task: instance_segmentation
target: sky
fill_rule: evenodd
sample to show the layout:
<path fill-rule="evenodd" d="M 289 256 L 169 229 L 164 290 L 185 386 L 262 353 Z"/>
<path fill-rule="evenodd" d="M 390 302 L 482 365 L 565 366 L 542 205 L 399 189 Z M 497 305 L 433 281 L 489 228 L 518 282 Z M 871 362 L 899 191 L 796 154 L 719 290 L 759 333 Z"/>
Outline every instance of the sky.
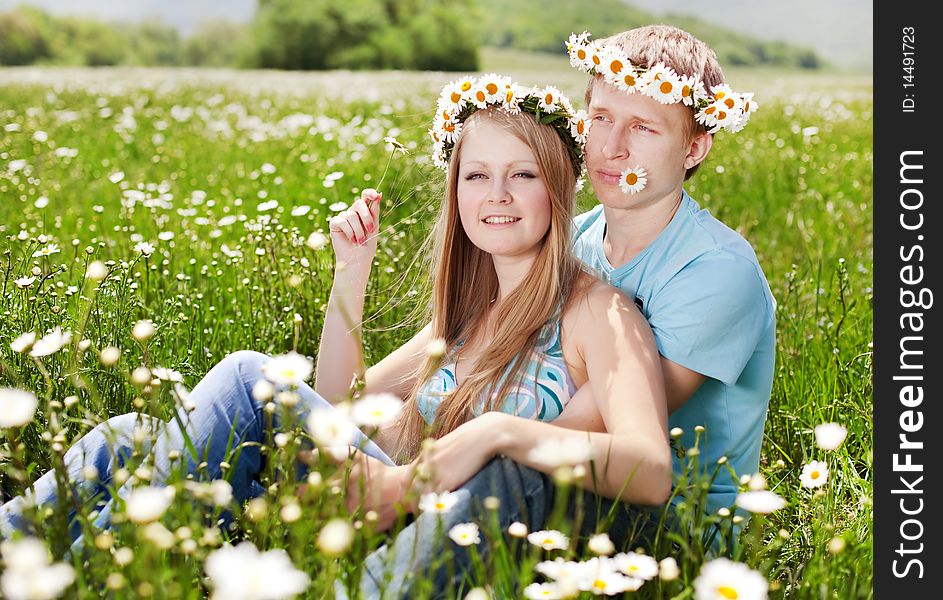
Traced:
<path fill-rule="evenodd" d="M 631 4 L 660 16 L 671 13 L 690 15 L 765 39 L 779 39 L 810 47 L 828 62 L 848 68 L 871 69 L 873 56 L 873 8 L 871 0 L 727 0 L 720 3 L 701 0 L 625 0 Z M 137 21 L 156 18 L 176 28 L 185 36 L 194 32 L 203 21 L 223 19 L 240 23 L 248 22 L 255 12 L 256 0 L 0 0 L 0 10 L 7 10 L 19 4 L 31 4 L 58 15 L 67 14 L 91 16 L 110 21 Z"/>

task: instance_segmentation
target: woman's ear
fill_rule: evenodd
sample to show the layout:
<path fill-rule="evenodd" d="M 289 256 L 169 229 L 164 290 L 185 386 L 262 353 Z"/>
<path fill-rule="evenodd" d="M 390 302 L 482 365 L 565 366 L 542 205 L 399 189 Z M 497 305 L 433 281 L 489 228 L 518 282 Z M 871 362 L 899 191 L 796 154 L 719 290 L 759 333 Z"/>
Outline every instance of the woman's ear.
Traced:
<path fill-rule="evenodd" d="M 713 135 L 705 132 L 702 132 L 692 138 L 684 163 L 685 170 L 688 170 L 701 163 L 707 156 L 712 147 L 713 139 Z"/>

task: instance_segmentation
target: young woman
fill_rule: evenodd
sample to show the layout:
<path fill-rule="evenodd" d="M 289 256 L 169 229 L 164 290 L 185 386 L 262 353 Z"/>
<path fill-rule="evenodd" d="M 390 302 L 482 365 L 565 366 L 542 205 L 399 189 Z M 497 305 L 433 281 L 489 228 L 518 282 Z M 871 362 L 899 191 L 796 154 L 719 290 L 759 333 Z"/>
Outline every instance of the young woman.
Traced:
<path fill-rule="evenodd" d="M 434 236 L 432 263 L 433 288 L 430 323 L 405 344 L 365 372 L 363 393 L 387 392 L 406 400 L 399 419 L 371 440 L 358 436 L 347 505 L 379 512 L 379 528 L 389 527 L 404 500 L 420 456 L 426 466 L 426 489 L 456 490 L 498 455 L 549 474 L 554 462 L 531 452 L 546 440 L 588 442 L 595 465 L 579 483 L 604 497 L 640 504 L 661 504 L 669 495 L 671 470 L 662 375 L 651 331 L 633 303 L 583 270 L 570 251 L 576 179 L 581 171 L 582 121 L 556 89 L 528 90 L 497 76 L 448 85 L 440 99 L 432 132 L 436 162 L 448 168 L 447 183 Z M 210 479 L 219 478 L 230 449 L 245 441 L 264 442 L 267 416 L 253 394 L 270 358 L 243 350 L 230 355 L 213 368 L 189 395 L 191 410 L 162 426 L 155 444 L 144 449 L 135 429 L 148 419 L 132 414 L 113 417 L 82 438 L 64 456 L 70 479 L 90 494 L 103 494 L 117 469 L 135 450 L 151 453 L 156 483 L 179 457 L 188 457 L 188 469 Z M 331 219 L 330 229 L 337 265 L 317 363 L 317 391 L 303 385 L 298 391 L 300 417 L 347 397 L 361 354 L 350 325 L 362 319 L 364 294 L 376 249 L 381 193 L 367 189 L 350 209 Z M 256 444 L 243 444 L 238 459 L 226 472 L 238 501 L 265 492 L 257 480 L 264 461 Z M 587 381 L 604 423 L 590 423 L 568 417 L 568 400 Z M 19 514 L 26 500 L 18 498 L 0 508 L 0 532 L 24 526 Z M 30 494 L 39 505 L 55 502 L 56 480 L 49 472 L 35 483 Z M 446 355 L 426 351 L 432 343 L 443 341 Z M 201 461 L 186 451 L 186 436 L 199 451 Z M 98 517 L 106 525 L 111 507 L 109 502 Z M 424 437 L 437 439 L 420 452 Z"/>

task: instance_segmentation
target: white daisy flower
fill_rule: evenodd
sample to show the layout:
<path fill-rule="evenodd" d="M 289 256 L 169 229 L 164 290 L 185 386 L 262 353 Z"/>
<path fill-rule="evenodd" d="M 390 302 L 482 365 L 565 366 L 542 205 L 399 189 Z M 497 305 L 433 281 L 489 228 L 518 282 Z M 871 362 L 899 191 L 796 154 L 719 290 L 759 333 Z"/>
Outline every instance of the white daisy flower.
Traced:
<path fill-rule="evenodd" d="M 36 339 L 36 334 L 33 332 L 27 332 L 20 335 L 9 344 L 12 351 L 19 353 L 24 353 L 31 349 Z"/>
<path fill-rule="evenodd" d="M 461 523 L 453 526 L 448 533 L 449 538 L 459 546 L 468 546 L 480 543 L 480 538 L 478 525 L 474 523 Z"/>
<path fill-rule="evenodd" d="M 390 393 L 367 394 L 354 403 L 352 410 L 353 420 L 357 425 L 379 427 L 388 424 L 397 418 L 403 405 L 402 399 Z"/>
<path fill-rule="evenodd" d="M 432 132 L 435 132 L 434 141 L 454 144 L 457 140 L 462 128 L 462 123 L 454 120 L 450 118 L 446 119 L 441 114 L 434 119 Z"/>
<path fill-rule="evenodd" d="M 527 538 L 530 543 L 546 550 L 556 550 L 554 549 L 566 550 L 569 545 L 569 538 L 561 532 L 556 530 L 541 530 L 528 534 Z"/>
<path fill-rule="evenodd" d="M 672 104 L 682 101 L 682 95 L 683 83 L 675 72 L 670 68 L 660 63 L 658 63 L 650 68 L 645 74 L 643 78 L 645 85 L 641 88 L 644 94 L 654 99 L 661 104 Z"/>
<path fill-rule="evenodd" d="M 488 108 L 490 94 L 482 80 L 478 80 L 472 89 L 468 100 L 478 108 L 481 109 Z"/>
<path fill-rule="evenodd" d="M 512 114 L 516 114 L 520 112 L 519 103 L 526 98 L 528 94 L 526 89 L 515 83 L 510 83 L 505 86 L 503 100 L 503 109 Z"/>
<path fill-rule="evenodd" d="M 848 433 L 846 428 L 840 424 L 836 423 L 824 423 L 814 427 L 814 433 L 816 441 L 816 445 L 822 450 L 831 451 L 836 450 L 844 441 Z"/>
<path fill-rule="evenodd" d="M 448 166 L 448 160 L 446 157 L 444 142 L 439 142 L 434 144 L 432 152 L 433 162 L 435 166 L 441 169 L 446 169 Z"/>
<path fill-rule="evenodd" d="M 72 336 L 70 331 L 63 333 L 60 327 L 57 326 L 50 332 L 35 342 L 29 354 L 34 357 L 44 357 L 55 353 L 70 342 Z"/>
<path fill-rule="evenodd" d="M 725 558 L 718 558 L 705 563 L 702 567 L 700 573 L 694 582 L 695 600 L 726 600 L 732 598 L 742 600 L 765 599 L 768 593 L 768 581 L 758 572 L 741 563 L 735 562 Z"/>
<path fill-rule="evenodd" d="M 808 488 L 816 488 L 822 486 L 827 482 L 829 471 L 827 464 L 821 461 L 812 461 L 803 466 L 802 472 L 800 476 L 800 481 L 802 486 Z"/>
<path fill-rule="evenodd" d="M 547 86 L 538 92 L 538 106 L 542 111 L 549 112 L 554 112 L 556 109 L 556 105 L 561 95 L 560 90 L 553 86 Z"/>
<path fill-rule="evenodd" d="M 697 75 L 691 75 L 693 76 L 681 77 L 681 102 L 687 106 L 693 106 L 702 100 L 708 98 L 707 91 Z"/>
<path fill-rule="evenodd" d="M 458 80 L 449 83 L 444 87 L 439 99 L 438 106 L 439 110 L 449 110 L 453 114 L 457 114 L 463 99 L 466 99 L 466 93 L 462 89 L 462 80 Z"/>
<path fill-rule="evenodd" d="M 564 598 L 563 592 L 558 584 L 552 583 L 532 583 L 525 587 L 523 591 L 525 598 L 532 600 L 558 600 Z"/>
<path fill-rule="evenodd" d="M 528 536 L 528 530 L 527 525 L 521 522 L 515 521 L 508 526 L 508 534 L 514 537 L 521 538 Z"/>
<path fill-rule="evenodd" d="M 491 104 L 503 101 L 505 91 L 511 82 L 510 78 L 505 76 L 500 76 L 493 73 L 483 75 L 479 79 L 479 86 L 486 92 L 486 103 Z"/>
<path fill-rule="evenodd" d="M 787 503 L 783 498 L 771 491 L 767 490 L 754 490 L 739 493 L 736 498 L 735 504 L 743 509 L 755 514 L 768 514 L 781 509 L 785 507 Z"/>
<path fill-rule="evenodd" d="M 626 592 L 638 590 L 644 582 L 637 578 L 627 576 L 610 569 L 601 569 L 594 573 L 589 573 L 578 581 L 578 588 L 583 591 L 588 591 L 596 595 L 620 595 Z"/>
<path fill-rule="evenodd" d="M 458 495 L 452 492 L 447 491 L 440 493 L 431 492 L 424 494 L 420 497 L 419 508 L 421 512 L 441 513 L 445 513 L 452 509 L 458 501 Z"/>
<path fill-rule="evenodd" d="M 599 70 L 602 64 L 604 47 L 594 40 L 586 44 L 587 56 L 585 63 L 586 67 L 592 72 L 599 73 Z"/>
<path fill-rule="evenodd" d="M 32 420 L 38 405 L 38 401 L 35 395 L 31 392 L 14 388 L 8 388 L 0 387 L 0 428 L 19 427 L 26 425 Z"/>
<path fill-rule="evenodd" d="M 633 552 L 615 554 L 613 558 L 616 568 L 627 575 L 646 581 L 650 580 L 657 576 L 659 571 L 658 562 L 650 556 Z"/>
<path fill-rule="evenodd" d="M 60 252 L 60 249 L 58 245 L 54 243 L 51 243 L 46 246 L 35 251 L 32 255 L 33 258 L 46 257 Z"/>
<path fill-rule="evenodd" d="M 315 408 L 309 414 L 306 425 L 308 430 L 316 444 L 321 447 L 348 446 L 353 444 L 356 428 L 349 415 L 349 411 L 344 409 L 345 404 L 327 408 Z"/>
<path fill-rule="evenodd" d="M 570 130 L 571 136 L 581 144 L 585 143 L 589 131 L 590 123 L 588 119 L 588 114 L 583 110 L 578 110 L 570 120 Z"/>
<path fill-rule="evenodd" d="M 631 67 L 624 70 L 619 77 L 610 83 L 620 90 L 627 93 L 633 93 L 639 91 L 642 85 L 642 81 L 639 74 L 635 68 Z"/>
<path fill-rule="evenodd" d="M 620 184 L 621 191 L 626 194 L 634 194 L 644 190 L 647 184 L 647 173 L 643 167 L 637 165 L 636 167 L 627 169 L 621 173 Z"/>
<path fill-rule="evenodd" d="M 282 548 L 261 552 L 250 542 L 245 541 L 234 547 L 228 544 L 210 554 L 206 560 L 205 569 L 213 588 L 212 600 L 279 600 L 296 596 L 307 589 L 310 581 L 307 575 L 293 566 L 287 553 Z"/>
<path fill-rule="evenodd" d="M 600 64 L 597 70 L 604 78 L 608 82 L 613 84 L 621 78 L 624 72 L 632 69 L 632 66 L 618 47 L 606 47 L 599 52 Z"/>
<path fill-rule="evenodd" d="M 137 243 L 134 247 L 133 251 L 141 254 L 146 257 L 151 256 L 156 249 L 155 246 L 150 243 L 145 241 L 142 241 Z"/>
<path fill-rule="evenodd" d="M 261 368 L 263 375 L 271 382 L 277 385 L 298 385 L 304 383 L 310 375 L 313 369 L 312 361 L 297 352 L 292 351 L 286 354 L 275 357 L 263 364 Z"/>
<path fill-rule="evenodd" d="M 24 277 L 13 280 L 16 286 L 22 289 L 29 287 L 36 279 L 36 277 Z"/>

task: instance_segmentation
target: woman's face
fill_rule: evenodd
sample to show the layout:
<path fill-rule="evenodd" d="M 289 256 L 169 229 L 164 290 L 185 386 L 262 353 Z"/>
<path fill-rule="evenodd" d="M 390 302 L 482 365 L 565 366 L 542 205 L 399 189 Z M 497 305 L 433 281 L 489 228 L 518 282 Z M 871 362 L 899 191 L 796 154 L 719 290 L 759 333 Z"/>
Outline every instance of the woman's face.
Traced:
<path fill-rule="evenodd" d="M 522 140 L 485 118 L 474 121 L 462 132 L 463 136 L 458 176 L 457 197 L 460 218 L 467 237 L 480 249 L 496 257 L 510 257 L 523 258 L 536 256 L 551 222 L 551 201 L 533 152 Z"/>

